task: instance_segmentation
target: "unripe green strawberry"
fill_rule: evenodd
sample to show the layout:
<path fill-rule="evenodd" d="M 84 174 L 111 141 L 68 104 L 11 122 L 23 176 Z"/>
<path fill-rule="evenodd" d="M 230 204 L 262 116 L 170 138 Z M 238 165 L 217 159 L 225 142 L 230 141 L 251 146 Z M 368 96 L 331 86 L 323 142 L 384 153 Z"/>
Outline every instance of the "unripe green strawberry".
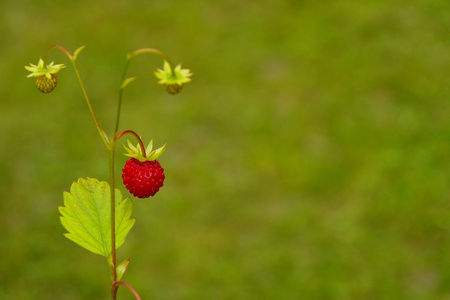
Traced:
<path fill-rule="evenodd" d="M 31 72 L 33 72 L 26 77 L 35 77 L 35 84 L 39 91 L 44 93 L 48 93 L 52 91 L 56 86 L 58 81 L 55 73 L 59 72 L 62 68 L 66 67 L 62 64 L 57 64 L 56 66 L 53 62 L 45 66 L 44 62 L 41 58 L 37 65 L 30 64 L 30 66 L 25 66 L 26 69 Z"/>
<path fill-rule="evenodd" d="M 37 77 L 35 77 L 35 84 L 39 91 L 43 92 L 44 93 L 50 93 L 57 85 L 57 81 L 58 83 L 57 77 L 55 74 L 51 74 L 51 78 L 50 79 L 48 78 L 44 75 Z"/>
<path fill-rule="evenodd" d="M 169 84 L 165 85 L 165 88 L 168 93 L 174 95 L 178 94 L 181 90 L 183 86 L 182 85 L 174 84 Z"/>
<path fill-rule="evenodd" d="M 131 194 L 139 198 L 147 198 L 156 194 L 163 185 L 165 179 L 164 170 L 157 160 L 141 162 L 135 158 L 130 158 L 126 163 L 123 169 L 122 179 L 124 184 Z"/>

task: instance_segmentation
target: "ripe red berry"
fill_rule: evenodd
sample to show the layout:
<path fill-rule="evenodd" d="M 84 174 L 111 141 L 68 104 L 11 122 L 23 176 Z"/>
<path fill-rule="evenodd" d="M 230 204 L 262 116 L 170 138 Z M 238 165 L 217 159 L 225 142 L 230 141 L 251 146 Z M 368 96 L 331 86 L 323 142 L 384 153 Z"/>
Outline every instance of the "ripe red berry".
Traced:
<path fill-rule="evenodd" d="M 160 164 L 157 160 L 142 162 L 135 158 L 130 158 L 126 163 L 123 169 L 122 179 L 124 184 L 131 194 L 139 198 L 147 198 L 156 194 L 162 186 L 165 178 L 164 171 Z"/>

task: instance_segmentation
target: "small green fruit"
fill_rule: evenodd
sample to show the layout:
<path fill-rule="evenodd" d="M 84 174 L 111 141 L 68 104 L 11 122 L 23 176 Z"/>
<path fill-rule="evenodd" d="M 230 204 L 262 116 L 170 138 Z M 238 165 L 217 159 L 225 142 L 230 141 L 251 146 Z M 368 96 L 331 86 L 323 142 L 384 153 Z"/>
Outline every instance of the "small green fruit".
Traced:
<path fill-rule="evenodd" d="M 57 83 L 58 82 L 57 77 L 55 74 L 51 74 L 51 79 L 47 78 L 47 76 L 43 75 L 36 77 L 35 78 L 35 84 L 38 90 L 44 93 L 50 93 L 56 87 Z"/>

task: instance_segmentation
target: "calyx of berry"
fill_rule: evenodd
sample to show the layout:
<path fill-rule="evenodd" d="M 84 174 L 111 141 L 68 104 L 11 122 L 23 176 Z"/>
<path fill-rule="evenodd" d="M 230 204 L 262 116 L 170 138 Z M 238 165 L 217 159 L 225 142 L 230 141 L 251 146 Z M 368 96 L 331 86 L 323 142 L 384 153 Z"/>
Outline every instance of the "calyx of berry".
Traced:
<path fill-rule="evenodd" d="M 30 66 L 25 66 L 26 69 L 31 72 L 27 77 L 37 77 L 44 76 L 48 79 L 51 80 L 52 78 L 52 74 L 59 72 L 62 68 L 66 68 L 64 64 L 59 64 L 55 65 L 53 61 L 45 67 L 44 62 L 41 58 L 38 63 L 38 65 L 35 65 L 30 63 Z"/>
<path fill-rule="evenodd" d="M 139 143 L 135 147 L 128 139 L 128 147 L 124 145 L 125 150 L 126 149 L 127 153 L 123 155 L 130 157 L 135 158 L 141 162 L 149 161 L 153 161 L 160 157 L 162 154 L 166 149 L 166 144 L 165 144 L 161 147 L 157 149 L 153 150 L 153 138 L 149 143 L 145 150 L 145 157 L 144 155 L 141 147 Z"/>

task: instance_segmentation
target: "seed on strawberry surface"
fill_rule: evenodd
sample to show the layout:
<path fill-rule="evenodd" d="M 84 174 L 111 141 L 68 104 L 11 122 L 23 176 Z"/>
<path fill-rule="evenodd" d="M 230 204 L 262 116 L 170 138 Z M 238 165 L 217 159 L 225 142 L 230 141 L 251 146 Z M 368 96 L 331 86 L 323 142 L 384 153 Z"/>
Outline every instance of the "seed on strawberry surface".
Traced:
<path fill-rule="evenodd" d="M 164 170 L 157 160 L 140 162 L 137 158 L 132 158 L 127 161 L 123 170 L 122 178 L 124 184 L 131 194 L 139 198 L 147 198 L 156 194 L 163 185 L 165 179 Z"/>

